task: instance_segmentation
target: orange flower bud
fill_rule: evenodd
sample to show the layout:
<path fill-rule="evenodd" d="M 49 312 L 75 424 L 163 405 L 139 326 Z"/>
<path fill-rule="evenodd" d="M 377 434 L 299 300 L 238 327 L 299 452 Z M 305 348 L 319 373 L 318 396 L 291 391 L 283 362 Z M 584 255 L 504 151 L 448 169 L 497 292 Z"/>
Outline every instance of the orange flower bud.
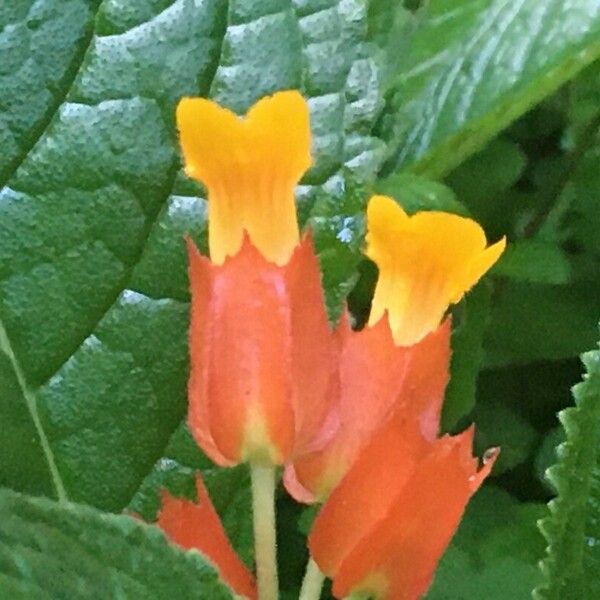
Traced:
<path fill-rule="evenodd" d="M 326 436 L 334 433 L 325 425 L 329 401 L 328 393 L 333 371 L 332 339 L 325 311 L 319 267 L 310 236 L 306 236 L 285 265 L 279 266 L 265 259 L 246 237 L 239 252 L 219 266 L 202 257 L 193 244 L 188 242 L 190 279 L 192 295 L 190 337 L 189 424 L 196 441 L 211 459 L 224 466 L 246 461 L 268 464 L 280 464 L 323 443 Z"/>
<path fill-rule="evenodd" d="M 185 499 L 174 498 L 166 491 L 162 491 L 162 504 L 157 523 L 171 541 L 185 549 L 196 549 L 206 557 L 218 571 L 221 578 L 235 593 L 249 600 L 257 599 L 256 585 L 253 575 L 240 559 L 229 542 L 219 517 L 211 501 L 200 475 L 196 476 L 197 504 Z"/>
<path fill-rule="evenodd" d="M 329 407 L 340 423 L 335 435 L 325 447 L 301 457 L 286 468 L 284 480 L 288 492 L 299 501 L 308 502 L 325 499 L 349 469 L 361 449 L 394 411 L 400 411 L 420 424 L 422 434 L 431 441 L 437 436 L 442 403 L 447 382 L 450 351 L 450 320 L 412 347 L 396 346 L 386 316 L 375 325 L 357 332 L 350 330 L 347 319 L 343 319 L 336 333 L 339 348 L 338 365 L 337 402 Z"/>
<path fill-rule="evenodd" d="M 456 530 L 468 501 L 491 470 L 497 451 L 488 453 L 481 470 L 471 455 L 473 428 L 455 437 L 445 436 L 432 442 L 425 439 L 416 423 L 397 414 L 384 425 L 361 452 L 346 476 L 334 490 L 315 521 L 309 540 L 311 554 L 321 570 L 333 580 L 333 592 L 336 598 L 342 598 L 354 593 L 361 593 L 379 600 L 416 600 L 427 591 L 438 562 Z"/>

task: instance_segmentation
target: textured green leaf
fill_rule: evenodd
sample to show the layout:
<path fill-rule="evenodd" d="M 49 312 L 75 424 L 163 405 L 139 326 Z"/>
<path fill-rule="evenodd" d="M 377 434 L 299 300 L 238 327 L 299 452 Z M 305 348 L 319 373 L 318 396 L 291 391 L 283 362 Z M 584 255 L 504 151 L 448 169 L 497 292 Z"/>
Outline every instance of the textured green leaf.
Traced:
<path fill-rule="evenodd" d="M 538 599 L 590 599 L 599 597 L 600 593 L 600 351 L 596 350 L 587 353 L 582 356 L 586 371 L 583 382 L 572 388 L 576 406 L 565 409 L 559 414 L 566 433 L 566 440 L 558 449 L 559 462 L 549 470 L 548 476 L 557 491 L 557 497 L 549 503 L 551 514 L 542 521 L 541 528 L 548 542 L 548 555 L 541 565 L 545 580 L 543 586 L 535 592 Z"/>
<path fill-rule="evenodd" d="M 46 499 L 34 499 L 6 490 L 0 490 L 0 596 L 11 600 L 92 599 L 96 600 L 129 599 L 137 598 L 162 600 L 166 598 L 189 599 L 232 599 L 233 595 L 219 579 L 213 568 L 196 552 L 184 552 L 167 542 L 161 531 L 128 517 L 102 514 L 94 509 L 72 504 L 62 505 Z"/>
<path fill-rule="evenodd" d="M 397 149 L 388 167 L 395 169 L 401 166 L 433 176 L 443 175 L 458 165 L 468 156 L 481 148 L 503 128 L 557 88 L 600 55 L 600 0 L 523 0 L 516 2 L 505 0 L 430 0 L 422 13 L 422 20 L 412 36 L 389 95 L 388 112 L 381 129 Z"/>
<path fill-rule="evenodd" d="M 359 276 L 357 268 L 364 258 L 362 252 L 365 230 L 364 212 L 369 195 L 366 189 L 351 180 L 342 199 L 330 194 L 321 194 L 316 200 L 307 225 L 312 233 L 316 249 L 320 259 L 328 313 L 331 321 L 336 322 L 343 308 L 345 299 L 353 288 Z"/>
<path fill-rule="evenodd" d="M 9 174 L 14 171 L 37 141 L 68 91 L 90 41 L 94 11 L 100 0 L 47 0 L 43 2 L 32 0 L 4 1 L 0 7 L 0 88 L 2 92 L 0 103 L 0 181 L 4 182 Z"/>
<path fill-rule="evenodd" d="M 95 32 L 88 31 L 91 16 L 78 28 L 67 28 L 73 57 L 62 76 L 55 64 L 57 95 L 25 138 L 23 149 L 32 151 L 6 172 L 0 195 L 0 318 L 4 332 L 0 357 L 1 418 L 6 435 L 0 437 L 0 483 L 24 491 L 65 497 L 115 511 L 128 505 L 155 466 L 184 417 L 186 407 L 188 295 L 183 235 L 189 232 L 202 245 L 206 238 L 206 211 L 203 191 L 182 176 L 173 121 L 175 103 L 183 95 L 208 95 L 241 112 L 259 97 L 279 89 L 300 88 L 309 99 L 314 139 L 314 165 L 299 190 L 301 214 L 306 219 L 318 194 L 324 193 L 343 201 L 348 174 L 360 181 L 373 175 L 382 157 L 383 143 L 370 135 L 381 104 L 378 71 L 365 46 L 366 8 L 363 1 L 217 0 L 103 0 L 94 18 Z M 34 100 L 25 94 L 18 105 L 12 103 L 2 118 L 13 119 Z M 11 47 L 0 44 L 0 63 L 4 69 Z M 53 7 L 51 0 L 40 0 L 35 6 Z"/>

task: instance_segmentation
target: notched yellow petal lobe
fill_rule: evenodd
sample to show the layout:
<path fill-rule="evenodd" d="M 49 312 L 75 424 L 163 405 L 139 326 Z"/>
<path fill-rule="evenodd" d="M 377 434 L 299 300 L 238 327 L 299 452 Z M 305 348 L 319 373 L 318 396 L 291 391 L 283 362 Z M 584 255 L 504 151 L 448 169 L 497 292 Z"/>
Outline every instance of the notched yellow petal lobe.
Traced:
<path fill-rule="evenodd" d="M 387 310 L 396 343 L 400 345 L 410 345 L 417 342 L 439 325 L 449 305 L 458 302 L 463 296 L 496 262 L 504 250 L 506 243 L 505 238 L 489 247 L 483 229 L 474 220 L 443 212 L 418 212 L 410 217 L 391 197 L 375 196 L 370 199 L 367 211 L 368 228 L 366 253 L 379 267 L 379 277 L 374 296 L 369 324 L 377 322 Z"/>
<path fill-rule="evenodd" d="M 253 243 L 267 259 L 279 264 L 286 263 L 299 240 L 299 233 L 294 198 L 294 188 L 311 163 L 309 114 L 307 103 L 297 91 L 284 91 L 259 100 L 243 118 L 205 98 L 183 98 L 178 105 L 176 116 L 180 142 L 185 160 L 186 174 L 206 185 L 209 198 L 209 248 L 212 261 L 219 264 L 239 250 L 245 230 Z"/>

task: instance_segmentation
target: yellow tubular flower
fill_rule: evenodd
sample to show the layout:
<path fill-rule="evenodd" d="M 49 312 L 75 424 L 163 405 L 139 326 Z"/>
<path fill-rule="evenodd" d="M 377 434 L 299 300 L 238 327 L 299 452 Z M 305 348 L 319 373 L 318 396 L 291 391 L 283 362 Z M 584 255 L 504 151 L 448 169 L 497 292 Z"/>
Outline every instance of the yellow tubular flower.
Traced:
<path fill-rule="evenodd" d="M 177 108 L 176 118 L 188 176 L 204 183 L 208 190 L 209 202 L 209 246 L 212 263 L 222 264 L 227 256 L 235 255 L 240 248 L 245 231 L 264 257 L 280 266 L 287 262 L 300 239 L 294 199 L 294 188 L 311 163 L 309 115 L 306 101 L 297 91 L 285 91 L 263 98 L 254 105 L 243 118 L 209 100 L 202 98 L 183 98 Z"/>
<path fill-rule="evenodd" d="M 484 231 L 479 224 L 470 219 L 443 212 L 419 212 L 410 217 L 391 197 L 375 196 L 370 199 L 367 211 L 368 228 L 366 254 L 378 265 L 379 277 L 374 296 L 369 323 L 373 325 L 388 311 L 395 342 L 399 345 L 412 345 L 438 327 L 449 305 L 459 302 L 465 293 L 492 267 L 504 250 L 506 243 L 505 238 L 488 247 Z"/>

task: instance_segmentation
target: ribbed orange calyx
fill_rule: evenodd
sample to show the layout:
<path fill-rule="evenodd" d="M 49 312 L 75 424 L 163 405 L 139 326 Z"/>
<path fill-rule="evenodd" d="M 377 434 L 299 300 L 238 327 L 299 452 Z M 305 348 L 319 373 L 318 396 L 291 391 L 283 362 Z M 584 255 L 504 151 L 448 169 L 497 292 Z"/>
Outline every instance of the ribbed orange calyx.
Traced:
<path fill-rule="evenodd" d="M 166 490 L 162 494 L 162 505 L 158 518 L 157 524 L 165 533 L 170 540 L 185 549 L 196 549 L 205 556 L 217 569 L 222 580 L 237 594 L 249 600 L 257 599 L 256 585 L 253 575 L 239 558 L 228 539 L 222 524 L 199 474 L 196 479 L 197 503 L 184 499 L 173 498 Z"/>
<path fill-rule="evenodd" d="M 504 239 L 488 247 L 483 229 L 474 220 L 443 212 L 418 212 L 410 217 L 393 199 L 383 196 L 375 196 L 369 201 L 367 213 L 368 227 L 366 254 L 378 265 L 379 275 L 371 310 L 370 323 L 376 323 L 387 310 L 396 344 L 410 345 L 418 341 L 439 325 L 449 305 L 459 302 L 463 296 L 496 262 L 504 250 L 506 243 Z"/>
<path fill-rule="evenodd" d="M 436 566 L 457 528 L 468 501 L 491 470 L 497 451 L 488 454 L 483 467 L 478 469 L 478 461 L 471 456 L 473 429 L 455 437 L 446 436 L 433 441 L 427 441 L 414 421 L 396 416 L 386 423 L 361 452 L 346 476 L 335 489 L 317 517 L 309 538 L 311 554 L 321 569 L 333 579 L 333 593 L 336 598 L 344 598 L 352 594 L 361 594 L 381 600 L 417 600 L 426 592 L 431 583 Z"/>
<path fill-rule="evenodd" d="M 183 98 L 178 105 L 176 117 L 187 174 L 205 184 L 208 190 L 209 204 L 209 245 L 211 261 L 222 264 L 226 257 L 235 255 L 241 247 L 244 231 L 266 259 L 281 265 L 287 262 L 299 240 L 299 234 L 294 197 L 294 188 L 311 163 L 309 114 L 307 103 L 297 91 L 285 91 L 260 99 L 243 118 L 207 99 L 201 98 Z"/>
<path fill-rule="evenodd" d="M 396 346 L 386 316 L 372 327 L 356 332 L 349 328 L 347 319 L 343 319 L 336 333 L 338 342 L 337 402 L 332 402 L 330 410 L 336 412 L 335 419 L 339 424 L 334 436 L 324 447 L 300 457 L 291 465 L 287 466 L 284 480 L 288 492 L 300 502 L 324 501 L 348 470 L 362 448 L 393 412 L 400 412 L 418 424 L 424 437 L 432 441 L 438 434 L 440 413 L 447 379 L 450 354 L 450 320 L 412 347 Z"/>
<path fill-rule="evenodd" d="M 324 305 L 318 261 L 309 236 L 302 242 L 285 265 L 279 267 L 266 259 L 246 238 L 237 254 L 218 265 L 201 256 L 193 244 L 188 242 L 190 279 L 192 296 L 190 335 L 189 425 L 196 441 L 209 457 L 218 464 L 226 466 L 248 461 L 266 464 L 282 464 L 297 453 L 307 452 L 324 434 L 323 425 L 328 406 L 328 391 L 333 370 L 332 341 Z"/>

